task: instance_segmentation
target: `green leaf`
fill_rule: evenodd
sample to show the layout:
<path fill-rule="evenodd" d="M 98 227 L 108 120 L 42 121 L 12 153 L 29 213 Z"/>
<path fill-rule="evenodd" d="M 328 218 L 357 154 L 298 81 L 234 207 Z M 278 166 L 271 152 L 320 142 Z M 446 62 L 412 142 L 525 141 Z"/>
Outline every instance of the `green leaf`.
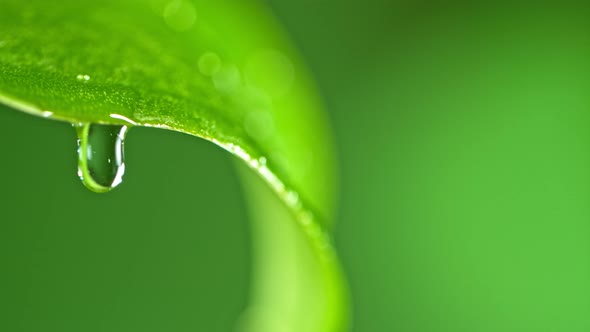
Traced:
<path fill-rule="evenodd" d="M 241 171 L 253 219 L 256 264 L 251 307 L 242 321 L 254 331 L 341 331 L 346 329 L 346 306 L 345 293 L 337 259 L 329 240 L 329 230 L 333 216 L 334 184 L 334 162 L 329 133 L 313 84 L 301 60 L 265 7 L 256 1 L 220 1 L 182 0 L 160 1 L 121 0 L 91 1 L 87 0 L 51 2 L 44 0 L 5 0 L 0 5 L 0 102 L 19 110 L 56 120 L 72 122 L 155 127 L 178 131 L 206 139 L 229 151 L 255 172 Z"/>

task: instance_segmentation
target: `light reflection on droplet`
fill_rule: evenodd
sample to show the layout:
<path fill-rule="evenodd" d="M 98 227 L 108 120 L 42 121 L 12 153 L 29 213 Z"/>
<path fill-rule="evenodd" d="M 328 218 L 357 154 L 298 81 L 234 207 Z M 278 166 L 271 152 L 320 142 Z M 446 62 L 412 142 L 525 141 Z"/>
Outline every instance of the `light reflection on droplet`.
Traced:
<path fill-rule="evenodd" d="M 128 123 L 129 124 L 133 125 L 137 125 L 137 123 L 129 118 L 122 115 L 116 114 L 110 114 L 109 116 L 112 118 L 122 120 Z"/>
<path fill-rule="evenodd" d="M 85 82 L 90 80 L 90 76 L 85 74 L 80 74 L 76 76 L 76 79 L 80 81 L 84 81 Z"/>
<path fill-rule="evenodd" d="M 51 117 L 54 113 L 50 111 L 43 111 L 42 114 L 42 116 L 46 118 Z"/>
<path fill-rule="evenodd" d="M 266 165 L 262 165 L 258 168 L 259 172 L 274 189 L 275 191 L 279 192 L 279 193 L 284 191 L 285 190 L 285 186 L 282 181 L 280 181 L 276 175 L 272 172 L 270 170 Z"/>
<path fill-rule="evenodd" d="M 239 146 L 233 146 L 233 148 L 232 150 L 234 153 L 235 154 L 242 159 L 247 161 L 251 160 L 251 158 L 249 154 Z"/>
<path fill-rule="evenodd" d="M 298 205 L 299 203 L 299 196 L 296 192 L 292 191 L 288 191 L 285 195 L 285 199 L 289 205 L 294 206 Z"/>

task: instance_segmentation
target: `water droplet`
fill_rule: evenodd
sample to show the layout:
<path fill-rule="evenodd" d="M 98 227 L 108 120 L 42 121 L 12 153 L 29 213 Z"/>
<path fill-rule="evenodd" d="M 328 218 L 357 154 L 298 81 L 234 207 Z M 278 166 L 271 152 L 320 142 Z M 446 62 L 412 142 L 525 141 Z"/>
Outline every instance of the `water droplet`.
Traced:
<path fill-rule="evenodd" d="M 48 118 L 52 116 L 53 114 L 53 112 L 49 111 L 42 111 L 42 116 L 46 118 Z"/>
<path fill-rule="evenodd" d="M 80 81 L 88 81 L 90 80 L 90 76 L 88 75 L 80 74 L 76 76 L 76 79 Z"/>
<path fill-rule="evenodd" d="M 84 123 L 76 125 L 76 129 L 78 134 L 78 174 L 84 185 L 92 191 L 100 193 L 108 192 L 120 184 L 125 170 L 124 157 L 124 142 L 125 136 L 128 130 L 128 126 L 112 125 L 104 125 Z"/>
<path fill-rule="evenodd" d="M 294 206 L 299 204 L 299 196 L 296 192 L 292 191 L 288 191 L 285 195 L 285 198 L 288 203 L 289 204 Z"/>
<path fill-rule="evenodd" d="M 189 29 L 195 24 L 197 17 L 197 13 L 193 5 L 189 1 L 181 0 L 172 0 L 165 8 L 163 14 L 164 19 L 168 26 L 175 30 L 180 32 L 185 31 Z"/>

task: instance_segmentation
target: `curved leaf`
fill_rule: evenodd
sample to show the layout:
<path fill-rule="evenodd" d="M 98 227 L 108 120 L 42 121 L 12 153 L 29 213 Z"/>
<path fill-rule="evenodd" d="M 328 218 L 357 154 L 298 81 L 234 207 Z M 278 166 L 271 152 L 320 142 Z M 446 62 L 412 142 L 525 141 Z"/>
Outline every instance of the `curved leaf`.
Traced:
<path fill-rule="evenodd" d="M 261 177 L 255 178 L 243 171 L 255 224 L 255 240 L 257 263 L 252 307 L 246 320 L 254 331 L 276 330 L 277 323 L 294 331 L 339 331 L 345 329 L 345 300 L 338 264 L 326 231 L 332 219 L 334 168 L 331 143 L 321 108 L 308 75 L 301 61 L 265 8 L 256 1 L 204 1 L 188 0 L 154 1 L 126 0 L 49 2 L 44 0 L 5 0 L 0 5 L 0 101 L 16 109 L 52 119 L 80 123 L 120 124 L 163 128 L 183 132 L 206 139 L 224 148 L 242 160 Z M 268 195 L 268 187 L 277 195 Z"/>

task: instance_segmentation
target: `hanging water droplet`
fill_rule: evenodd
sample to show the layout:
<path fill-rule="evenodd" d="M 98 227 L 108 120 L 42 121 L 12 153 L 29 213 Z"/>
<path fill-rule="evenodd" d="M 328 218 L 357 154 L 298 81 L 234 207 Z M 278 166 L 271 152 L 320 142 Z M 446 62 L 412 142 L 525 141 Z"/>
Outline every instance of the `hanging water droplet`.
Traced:
<path fill-rule="evenodd" d="M 75 125 L 78 135 L 78 174 L 84 185 L 92 191 L 99 193 L 108 192 L 120 184 L 125 170 L 124 157 L 124 141 L 128 128 L 127 126 L 115 125 L 104 125 L 83 123 Z"/>

